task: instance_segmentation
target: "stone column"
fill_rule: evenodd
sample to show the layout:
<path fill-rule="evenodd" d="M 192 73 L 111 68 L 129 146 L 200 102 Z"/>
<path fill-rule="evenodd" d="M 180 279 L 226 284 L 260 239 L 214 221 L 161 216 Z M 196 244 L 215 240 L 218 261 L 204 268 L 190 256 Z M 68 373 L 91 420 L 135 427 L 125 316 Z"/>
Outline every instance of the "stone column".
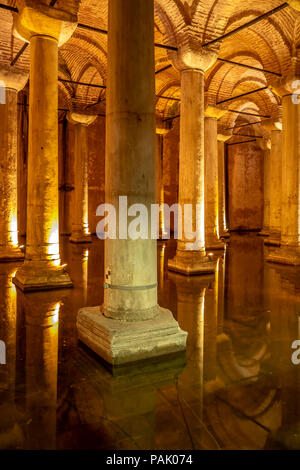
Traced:
<path fill-rule="evenodd" d="M 81 309 L 77 322 L 80 339 L 109 363 L 118 364 L 170 353 L 185 349 L 186 334 L 180 330 L 171 313 L 167 310 L 159 308 L 157 301 L 157 253 L 156 240 L 152 239 L 149 231 L 145 238 L 132 239 L 127 228 L 132 219 L 127 214 L 127 208 L 121 208 L 120 196 L 126 196 L 128 207 L 134 204 L 143 204 L 143 210 L 148 210 L 148 221 L 152 203 L 156 203 L 155 159 L 155 86 L 154 63 L 154 0 L 113 0 L 109 6 L 107 118 L 106 153 L 106 203 L 113 206 L 118 216 L 116 226 L 116 239 L 105 239 L 105 287 L 103 307 Z"/>
<path fill-rule="evenodd" d="M 72 233 L 70 239 L 71 242 L 76 243 L 88 243 L 92 241 L 91 235 L 89 231 L 88 216 L 88 152 L 87 129 L 90 124 L 94 123 L 98 116 L 86 115 L 76 112 L 70 112 L 67 118 L 70 123 L 74 125 L 75 144 L 74 153 L 74 176 L 75 180 L 74 201 L 74 205 L 72 208 Z"/>
<path fill-rule="evenodd" d="M 164 140 L 164 136 L 168 134 L 173 126 L 171 121 L 164 122 L 160 119 L 157 119 L 156 124 L 156 203 L 160 205 L 159 220 L 159 239 L 162 240 L 166 237 L 167 233 L 165 230 L 164 209 L 164 195 L 163 172 L 163 162 Z"/>
<path fill-rule="evenodd" d="M 17 207 L 17 140 L 18 130 L 17 107 L 18 91 L 24 88 L 28 79 L 28 75 L 16 72 L 2 66 L 0 69 L 0 87 L 2 88 L 3 100 L 6 103 L 0 104 L 0 262 L 4 261 L 12 261 L 25 258 L 18 246 Z"/>
<path fill-rule="evenodd" d="M 270 227 L 269 229 L 270 223 L 270 188 L 271 184 L 270 177 L 270 154 L 271 144 L 269 140 L 263 139 L 259 139 L 258 143 L 260 147 L 263 151 L 264 159 L 264 200 L 263 223 L 263 227 L 259 235 L 261 236 L 268 237 L 269 235 Z"/>
<path fill-rule="evenodd" d="M 219 233 L 220 237 L 229 239 L 230 235 L 227 224 L 226 203 L 226 192 L 225 153 L 225 143 L 232 137 L 229 135 L 218 133 L 218 184 L 219 206 L 218 220 L 219 222 Z"/>
<path fill-rule="evenodd" d="M 24 291 L 70 287 L 72 283 L 64 267 L 60 265 L 59 242 L 58 146 L 58 47 L 68 40 L 76 27 L 76 17 L 61 10 L 50 8 L 43 4 L 38 4 L 30 0 L 26 0 L 19 12 L 15 17 L 14 32 L 17 36 L 30 43 L 30 87 L 29 122 L 28 179 L 26 253 L 24 266 L 18 270 L 14 279 L 15 284 Z"/>
<path fill-rule="evenodd" d="M 268 260 L 272 262 L 293 265 L 300 265 L 300 186 L 299 182 L 300 166 L 300 156 L 299 152 L 300 144 L 300 114 L 299 95 L 295 93 L 294 83 L 299 79 L 297 72 L 299 61 L 299 57 L 293 57 L 291 63 L 291 68 L 288 77 L 282 80 L 281 84 L 282 106 L 283 113 L 282 122 L 283 127 L 282 144 L 282 191 L 281 214 L 281 247 L 270 253 Z"/>
<path fill-rule="evenodd" d="M 206 248 L 210 250 L 224 250 L 224 243 L 220 238 L 219 202 L 219 184 L 218 151 L 218 119 L 225 115 L 227 111 L 211 106 L 207 106 L 205 113 L 205 240 Z"/>
<path fill-rule="evenodd" d="M 179 203 L 183 216 L 183 230 L 179 237 L 175 258 L 170 260 L 168 264 L 169 269 L 187 275 L 206 273 L 213 273 L 216 265 L 207 257 L 205 249 L 205 189 L 204 180 L 205 168 L 204 161 L 205 157 L 204 136 L 204 74 L 207 69 L 212 66 L 216 58 L 216 54 L 212 52 L 195 51 L 188 42 L 179 48 L 178 52 L 173 59 L 174 66 L 181 71 L 181 109 L 180 132 L 179 179 Z M 193 210 L 188 214 L 185 205 L 190 205 Z M 186 223 L 190 226 L 184 229 Z"/>
<path fill-rule="evenodd" d="M 282 122 L 274 119 L 263 123 L 263 127 L 270 131 L 271 135 L 270 166 L 270 203 L 269 226 L 269 236 L 265 241 L 265 245 L 280 245 L 281 231 L 281 205 L 282 183 L 281 181 L 282 177 Z"/>

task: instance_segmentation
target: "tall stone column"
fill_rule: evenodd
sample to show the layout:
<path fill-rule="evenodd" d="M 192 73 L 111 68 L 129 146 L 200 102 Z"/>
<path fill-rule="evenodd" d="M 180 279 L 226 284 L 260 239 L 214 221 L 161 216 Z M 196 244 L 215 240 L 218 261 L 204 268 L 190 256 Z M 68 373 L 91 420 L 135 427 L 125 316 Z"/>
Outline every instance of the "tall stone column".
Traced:
<path fill-rule="evenodd" d="M 263 151 L 264 161 L 264 199 L 263 222 L 263 227 L 259 235 L 261 236 L 268 237 L 269 235 L 270 227 L 270 189 L 271 185 L 270 172 L 270 153 L 271 145 L 269 140 L 263 139 L 259 139 L 258 143 L 260 147 Z"/>
<path fill-rule="evenodd" d="M 105 239 L 105 282 L 104 303 L 99 312 L 99 307 L 82 309 L 79 313 L 77 322 L 80 339 L 109 363 L 118 364 L 170 353 L 185 349 L 186 334 L 180 330 L 171 313 L 167 310 L 159 308 L 157 301 L 157 253 L 156 240 L 152 240 L 150 233 L 143 239 L 133 239 L 124 227 L 133 220 L 119 205 L 119 197 L 127 196 L 128 207 L 134 204 L 143 204 L 151 214 L 151 205 L 156 203 L 155 158 L 155 86 L 154 63 L 154 0 L 115 0 L 109 3 L 108 68 L 106 157 L 106 203 L 114 207 L 120 221 L 116 225 L 116 239 Z"/>
<path fill-rule="evenodd" d="M 38 4 L 30 0 L 26 0 L 19 12 L 15 17 L 14 32 L 17 36 L 30 43 L 30 86 L 29 121 L 28 178 L 26 255 L 24 266 L 18 270 L 14 279 L 15 284 L 24 291 L 68 287 L 72 285 L 70 278 L 64 267 L 60 264 L 59 241 L 58 147 L 58 47 L 70 38 L 76 26 L 76 17 L 61 10 L 50 8 L 43 4 Z"/>
<path fill-rule="evenodd" d="M 91 235 L 89 231 L 88 216 L 88 152 L 87 127 L 96 121 L 97 116 L 90 115 L 86 115 L 76 112 L 70 112 L 67 117 L 69 122 L 74 125 L 75 140 L 74 157 L 74 179 L 75 177 L 74 204 L 72 218 L 72 233 L 70 239 L 71 242 L 76 243 L 88 243 L 92 241 Z"/>
<path fill-rule="evenodd" d="M 295 89 L 294 84 L 299 78 L 297 74 L 297 70 L 299 66 L 299 57 L 293 57 L 291 63 L 291 68 L 287 78 L 283 79 L 280 84 L 282 89 L 277 90 L 282 96 L 282 109 L 283 113 L 282 120 L 283 129 L 282 138 L 282 188 L 281 211 L 281 247 L 270 253 L 268 260 L 272 262 L 293 265 L 300 265 L 300 183 L 299 179 L 300 169 L 300 156 L 299 152 L 300 144 L 300 114 L 299 95 L 295 94 Z"/>
<path fill-rule="evenodd" d="M 269 226 L 269 236 L 265 241 L 265 245 L 280 245 L 281 231 L 281 205 L 282 183 L 281 181 L 282 177 L 282 122 L 279 120 L 272 120 L 264 122 L 263 127 L 270 131 L 271 135 L 270 166 L 269 170 L 270 172 L 270 203 Z"/>
<path fill-rule="evenodd" d="M 168 233 L 165 230 L 164 207 L 164 195 L 163 172 L 163 162 L 164 142 L 164 138 L 170 131 L 172 127 L 172 121 L 163 122 L 161 119 L 157 119 L 156 124 L 156 203 L 159 205 L 161 209 L 159 213 L 159 232 L 158 236 L 160 240 L 164 239 Z"/>
<path fill-rule="evenodd" d="M 6 103 L 0 104 L 0 262 L 11 261 L 25 258 L 18 246 L 17 205 L 17 139 L 18 131 L 17 106 L 18 92 L 24 88 L 28 79 L 28 75 L 12 71 L 8 68 L 0 66 L 0 80 L 4 89 L 3 93 Z"/>
<path fill-rule="evenodd" d="M 219 222 L 219 233 L 220 237 L 229 239 L 230 235 L 227 224 L 226 203 L 226 189 L 225 150 L 225 145 L 227 141 L 232 137 L 229 135 L 218 133 L 218 184 L 219 206 L 218 220 Z"/>
<path fill-rule="evenodd" d="M 218 120 L 228 112 L 209 105 L 205 111 L 205 240 L 206 248 L 210 250 L 224 250 L 224 243 L 220 238 L 219 202 L 219 183 L 218 140 Z"/>
<path fill-rule="evenodd" d="M 182 211 L 184 224 L 189 223 L 188 229 L 184 229 L 182 235 L 178 241 L 176 254 L 174 259 L 169 260 L 168 265 L 169 269 L 187 275 L 206 273 L 213 273 L 216 265 L 207 257 L 205 249 L 205 187 L 204 180 L 205 170 L 204 123 L 204 74 L 207 69 L 212 66 L 216 58 L 216 53 L 208 51 L 196 51 L 188 42 L 180 47 L 173 59 L 174 66 L 181 71 L 181 109 L 180 132 L 179 179 L 179 205 Z M 185 205 L 189 205 L 193 208 L 188 215 Z"/>

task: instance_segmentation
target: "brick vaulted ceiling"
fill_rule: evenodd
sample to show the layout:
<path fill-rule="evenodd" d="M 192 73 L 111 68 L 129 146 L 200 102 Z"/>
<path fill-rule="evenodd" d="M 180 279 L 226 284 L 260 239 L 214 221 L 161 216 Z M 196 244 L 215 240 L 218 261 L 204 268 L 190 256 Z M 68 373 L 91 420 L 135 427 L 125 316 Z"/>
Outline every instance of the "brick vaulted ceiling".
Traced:
<path fill-rule="evenodd" d="M 254 3 L 247 0 L 155 0 L 155 42 L 178 47 L 187 38 L 191 38 L 197 47 L 226 33 L 281 5 L 283 0 L 258 0 Z M 225 39 L 213 46 L 218 52 L 219 57 L 285 75 L 288 71 L 291 59 L 300 43 L 300 13 L 289 6 L 266 19 Z M 59 49 L 59 78 L 102 85 L 106 85 L 107 61 L 107 36 L 78 27 L 70 40 Z M 206 95 L 209 102 L 213 104 L 231 97 L 272 84 L 276 77 L 271 74 L 218 61 L 206 74 Z M 72 106 L 105 112 L 105 89 L 59 82 L 60 98 L 60 107 Z M 78 14 L 78 22 L 97 28 L 107 30 L 108 0 L 57 0 L 54 7 Z M 260 92 L 235 101 L 224 104 L 223 107 L 261 114 L 277 115 L 281 100 L 267 89 Z M 14 13 L 0 9 L 1 63 L 9 64 L 23 46 L 23 42 L 13 36 L 12 29 Z M 156 94 L 180 99 L 180 74 L 175 68 L 171 67 L 156 75 Z M 180 101 L 157 98 L 156 106 L 158 115 L 167 117 L 179 114 Z M 156 47 L 156 71 L 171 64 L 172 52 Z M 222 119 L 220 125 L 224 128 L 233 126 L 237 120 L 241 122 L 257 119 L 232 113 L 227 113 Z M 29 47 L 13 67 L 17 69 L 29 69 Z M 0 3 L 20 8 L 23 0 L 5 0 Z M 49 5 L 51 0 L 35 0 Z"/>

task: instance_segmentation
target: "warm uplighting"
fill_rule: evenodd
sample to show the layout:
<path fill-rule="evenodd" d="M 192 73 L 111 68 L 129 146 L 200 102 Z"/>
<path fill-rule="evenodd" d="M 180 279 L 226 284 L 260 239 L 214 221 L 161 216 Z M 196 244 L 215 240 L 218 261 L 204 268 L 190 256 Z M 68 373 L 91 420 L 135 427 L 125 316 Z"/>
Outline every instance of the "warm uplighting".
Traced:
<path fill-rule="evenodd" d="M 17 220 L 17 216 L 15 215 L 13 215 L 10 222 L 10 228 L 11 238 L 11 242 L 14 247 L 18 247 L 18 235 Z"/>
<path fill-rule="evenodd" d="M 50 319 L 50 324 L 52 325 L 56 325 L 58 323 L 59 319 L 59 315 L 60 307 L 61 303 L 59 301 L 55 306 L 53 310 L 53 312 Z"/>

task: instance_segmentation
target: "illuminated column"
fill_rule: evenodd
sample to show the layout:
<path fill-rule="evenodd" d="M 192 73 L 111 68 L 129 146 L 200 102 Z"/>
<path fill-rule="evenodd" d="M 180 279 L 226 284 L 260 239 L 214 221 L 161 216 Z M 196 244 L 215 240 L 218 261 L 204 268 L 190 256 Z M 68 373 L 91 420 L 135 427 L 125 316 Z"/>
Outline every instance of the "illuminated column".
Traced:
<path fill-rule="evenodd" d="M 231 137 L 231 135 L 222 134 L 218 133 L 218 182 L 219 208 L 219 212 L 218 216 L 219 224 L 219 235 L 223 238 L 229 238 L 230 236 L 229 231 L 227 225 L 226 202 L 226 188 L 225 165 L 225 144 Z"/>
<path fill-rule="evenodd" d="M 282 122 L 279 120 L 272 120 L 264 122 L 263 127 L 264 127 L 271 132 L 270 168 L 270 211 L 269 236 L 265 241 L 265 245 L 280 245 L 281 231 L 281 203 L 282 185 L 281 181 L 282 175 Z"/>
<path fill-rule="evenodd" d="M 258 143 L 260 147 L 263 151 L 264 163 L 264 201 L 263 224 L 263 228 L 259 234 L 261 236 L 268 237 L 270 228 L 269 229 L 270 221 L 270 188 L 271 184 L 270 177 L 270 154 L 271 144 L 269 140 L 263 139 L 258 139 Z"/>
<path fill-rule="evenodd" d="M 295 82 L 297 82 L 297 70 L 299 62 L 298 56 L 292 59 L 290 72 L 287 78 L 282 80 L 281 85 L 284 91 L 281 91 L 282 99 L 283 120 L 282 147 L 282 202 L 281 206 L 282 210 L 281 215 L 281 247 L 270 253 L 268 260 L 272 262 L 293 265 L 300 265 L 300 170 L 300 156 L 299 152 L 300 144 L 300 115 L 299 94 L 290 95 L 295 92 Z"/>
<path fill-rule="evenodd" d="M 12 71 L 0 66 L 0 90 L 3 95 L 0 106 L 0 262 L 5 261 L 11 261 L 25 258 L 18 246 L 17 209 L 17 105 L 18 91 L 24 88 L 28 79 L 27 75 Z"/>
<path fill-rule="evenodd" d="M 126 196 L 129 209 L 133 204 L 143 204 L 143 209 L 147 208 L 149 217 L 151 205 L 156 203 L 155 159 L 155 85 L 154 62 L 154 0 L 115 0 L 109 3 L 108 68 L 106 154 L 106 203 L 113 207 L 124 223 L 117 223 L 116 239 L 108 238 L 105 242 L 105 287 L 103 307 L 87 308 L 80 310 L 77 321 L 79 338 L 109 363 L 118 364 L 170 353 L 185 349 L 186 334 L 180 330 L 170 311 L 159 308 L 157 301 L 157 242 L 149 236 L 149 230 L 145 239 L 134 239 L 128 236 L 128 229 L 123 228 L 133 220 L 127 214 L 127 210 L 119 209 L 119 197 Z"/>
<path fill-rule="evenodd" d="M 73 221 L 72 226 L 72 233 L 70 239 L 71 242 L 76 243 L 90 243 L 92 240 L 89 230 L 88 219 L 88 151 L 87 128 L 90 124 L 94 123 L 98 116 L 89 115 L 85 115 L 81 113 L 73 112 L 68 113 L 68 119 L 71 124 L 74 124 L 75 143 L 74 154 L 74 176 L 75 180 L 74 183 L 75 187 L 74 194 L 74 207 L 72 207 L 73 214 L 71 215 Z"/>
<path fill-rule="evenodd" d="M 33 2 L 29 0 L 24 2 L 19 14 L 15 16 L 14 33 L 24 40 L 30 42 L 30 86 L 29 121 L 28 178 L 26 255 L 24 265 L 17 273 L 13 281 L 23 290 L 31 290 L 70 287 L 72 283 L 69 276 L 64 267 L 60 265 L 59 242 L 58 148 L 58 47 L 70 38 L 76 26 L 76 17 L 61 10 L 50 8 L 43 4 L 33 6 Z"/>
<path fill-rule="evenodd" d="M 159 204 L 162 209 L 159 213 L 159 239 L 164 239 L 165 235 L 166 237 L 164 218 L 164 212 L 163 208 L 164 202 L 164 195 L 163 172 L 163 166 L 164 136 L 170 132 L 172 125 L 172 121 L 163 122 L 162 120 L 158 119 L 156 123 L 156 203 Z"/>
<path fill-rule="evenodd" d="M 220 238 L 219 202 L 219 177 L 218 144 L 218 120 L 228 112 L 209 105 L 205 111 L 205 244 L 207 249 L 212 250 L 224 250 L 224 243 Z"/>
<path fill-rule="evenodd" d="M 216 59 L 216 53 L 208 51 L 206 53 L 193 50 L 192 45 L 187 43 L 179 47 L 178 53 L 174 54 L 173 62 L 175 67 L 181 71 L 181 108 L 180 131 L 179 178 L 179 203 L 183 216 L 183 232 L 179 237 L 175 258 L 170 260 L 168 264 L 169 269 L 187 275 L 206 273 L 213 273 L 216 265 L 207 257 L 205 249 L 205 187 L 204 183 L 205 167 L 204 126 L 204 72 L 212 66 Z"/>

